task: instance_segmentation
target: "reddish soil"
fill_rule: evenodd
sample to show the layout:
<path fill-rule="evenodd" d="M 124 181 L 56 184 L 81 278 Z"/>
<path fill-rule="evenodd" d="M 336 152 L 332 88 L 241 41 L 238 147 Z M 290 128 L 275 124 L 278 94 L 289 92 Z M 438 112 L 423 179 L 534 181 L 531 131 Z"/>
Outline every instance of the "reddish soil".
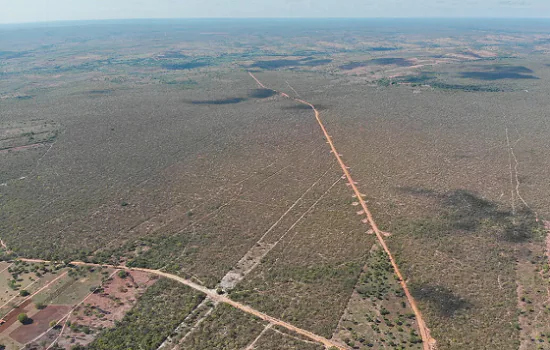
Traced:
<path fill-rule="evenodd" d="M 103 327 L 113 327 L 114 321 L 122 319 L 126 312 L 131 309 L 140 295 L 151 285 L 156 281 L 151 279 L 148 273 L 137 271 L 130 271 L 128 277 L 123 279 L 115 275 L 112 280 L 104 285 L 104 292 L 100 294 L 94 294 L 89 297 L 84 304 L 79 307 L 76 317 L 73 317 L 73 321 L 77 320 L 79 324 L 94 327 L 102 326 Z M 100 313 L 106 315 L 101 319 L 96 315 L 85 315 L 86 309 L 97 311 L 93 313 Z"/>
<path fill-rule="evenodd" d="M 91 294 L 69 319 L 74 323 L 96 329 L 100 327 L 110 328 L 114 326 L 114 322 L 123 318 L 124 316 L 135 304 L 140 295 L 151 285 L 157 280 L 152 278 L 149 273 L 138 271 L 129 271 L 127 277 L 123 279 L 116 274 L 112 277 L 112 280 L 104 284 L 104 292 L 100 294 Z M 63 339 L 59 339 L 59 344 L 69 346 L 74 343 L 69 343 L 73 337 L 76 341 L 75 344 L 86 345 L 93 340 L 93 336 L 87 336 L 81 333 L 74 332 L 67 327 L 63 333 Z M 99 315 L 103 315 L 100 319 Z"/>
<path fill-rule="evenodd" d="M 4 318 L 6 322 L 2 325 L 0 327 L 0 333 L 7 329 L 13 324 L 18 321 L 17 316 L 21 313 L 27 313 L 29 308 L 27 308 L 32 301 L 30 300 L 26 300 L 26 301 L 16 308 L 15 308 L 7 314 Z"/>
<path fill-rule="evenodd" d="M 26 325 L 22 325 L 9 334 L 11 338 L 20 343 L 24 344 L 32 340 L 49 329 L 49 323 L 53 320 L 59 320 L 71 310 L 71 307 L 67 305 L 49 305 L 44 309 L 32 316 L 33 323 Z"/>

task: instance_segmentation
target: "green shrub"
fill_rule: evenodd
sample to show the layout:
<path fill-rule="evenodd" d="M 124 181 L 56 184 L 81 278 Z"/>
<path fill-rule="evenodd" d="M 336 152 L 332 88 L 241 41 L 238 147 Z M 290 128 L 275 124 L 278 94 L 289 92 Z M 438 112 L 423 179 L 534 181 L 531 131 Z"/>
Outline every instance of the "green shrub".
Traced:
<path fill-rule="evenodd" d="M 17 318 L 20 323 L 24 325 L 26 325 L 32 323 L 32 319 L 31 319 L 24 313 L 20 313 Z"/>

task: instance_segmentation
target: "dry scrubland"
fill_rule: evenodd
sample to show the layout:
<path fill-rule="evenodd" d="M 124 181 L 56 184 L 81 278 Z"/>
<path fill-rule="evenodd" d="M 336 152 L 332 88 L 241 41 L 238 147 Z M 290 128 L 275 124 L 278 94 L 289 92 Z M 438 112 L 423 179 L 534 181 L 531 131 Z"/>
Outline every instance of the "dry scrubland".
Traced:
<path fill-rule="evenodd" d="M 84 28 L 49 28 L 47 38 L 30 29 L 9 29 L 6 44 L 0 50 L 0 233 L 3 242 L 0 278 L 0 311 L 8 323 L 0 326 L 0 343 L 15 349 L 30 341 L 26 348 L 105 349 L 322 349 L 318 344 L 223 304 L 217 304 L 186 286 L 131 270 L 128 276 L 110 268 L 12 262 L 16 256 L 52 260 L 75 260 L 156 269 L 183 276 L 284 321 L 357 349 L 421 349 L 416 320 L 387 259 L 365 222 L 315 119 L 312 109 L 258 87 L 245 70 L 251 70 L 268 86 L 314 103 L 382 230 L 392 234 L 386 239 L 440 349 L 547 349 L 549 343 L 548 258 L 543 241 L 550 227 L 548 176 L 550 162 L 548 109 L 550 36 L 534 22 L 527 31 L 510 24 L 507 34 L 492 27 L 482 33 L 459 27 L 435 31 L 421 25 L 398 36 L 395 25 L 372 26 L 312 23 L 292 29 L 272 22 L 266 35 L 258 24 L 225 25 L 155 24 L 149 29 L 131 22 L 119 27 L 113 24 Z M 28 313 L 35 322 L 22 326 L 15 320 L 20 310 Z M 32 294 L 32 303 L 19 293 L 23 288 Z M 216 25 L 229 34 L 209 34 Z M 116 35 L 125 35 L 124 43 L 113 44 Z M 50 321 L 63 321 L 51 329 Z"/>
<path fill-rule="evenodd" d="M 547 271 L 543 240 L 546 234 L 540 219 L 549 216 L 548 190 L 546 178 L 550 163 L 547 138 L 550 126 L 545 101 L 549 91 L 548 85 L 528 80 L 507 82 L 512 86 L 518 86 L 517 91 L 493 93 L 452 92 L 407 86 L 391 87 L 363 87 L 356 82 L 353 89 L 334 84 L 327 88 L 300 92 L 306 100 L 322 103 L 329 111 L 323 114 L 327 125 L 362 189 L 367 193 L 370 205 L 383 228 L 393 234 L 387 241 L 399 259 L 415 296 L 423 308 L 439 348 L 464 349 L 475 347 L 516 349 L 521 345 L 524 349 L 546 347 L 548 308 L 530 300 L 539 307 L 526 305 L 522 290 L 527 287 L 539 302 L 547 298 L 547 280 L 539 275 Z M 531 67 L 542 80 L 550 78 L 550 70 L 538 60 L 513 62 Z M 286 80 L 299 91 L 300 81 L 293 82 L 291 74 L 278 80 Z M 309 86 L 322 86 L 328 83 L 322 79 L 317 83 L 310 82 Z M 539 332 L 524 331 L 539 327 Z M 280 82 L 278 88 L 285 89 Z"/>

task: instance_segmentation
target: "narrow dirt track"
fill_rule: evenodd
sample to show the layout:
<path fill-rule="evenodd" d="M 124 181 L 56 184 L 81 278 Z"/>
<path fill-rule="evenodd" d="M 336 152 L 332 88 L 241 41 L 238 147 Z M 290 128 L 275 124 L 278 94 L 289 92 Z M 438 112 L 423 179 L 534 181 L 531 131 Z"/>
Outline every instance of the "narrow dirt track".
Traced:
<path fill-rule="evenodd" d="M 368 222 L 375 233 L 380 244 L 388 256 L 394 270 L 405 293 L 409 303 L 415 314 L 423 344 L 423 350 L 432 350 L 436 349 L 436 343 L 435 339 L 431 337 L 430 332 L 424 321 L 421 313 L 404 279 L 394 258 L 383 237 L 382 233 L 379 229 L 370 211 L 367 206 L 362 194 L 361 194 L 352 178 L 347 166 L 344 163 L 324 125 L 320 117 L 320 114 L 313 104 L 299 98 L 294 98 L 283 92 L 267 87 L 252 74 L 254 73 L 248 72 L 250 76 L 254 79 L 259 86 L 265 89 L 270 90 L 282 96 L 308 106 L 314 111 L 316 119 L 331 149 L 332 154 L 334 155 L 355 195 L 363 210 L 367 217 Z"/>
<path fill-rule="evenodd" d="M 296 333 L 306 337 L 314 341 L 323 344 L 326 348 L 335 347 L 341 350 L 351 350 L 349 347 L 332 340 L 328 339 L 306 330 L 300 328 L 281 320 L 263 313 L 248 306 L 232 300 L 224 295 L 220 295 L 214 290 L 209 289 L 196 283 L 182 277 L 157 270 L 141 268 L 131 268 L 124 266 L 118 266 L 103 264 L 86 263 L 78 261 L 74 261 L 69 264 L 81 266 L 88 266 L 107 267 L 117 269 L 122 269 L 130 271 L 140 271 L 153 274 L 173 280 L 188 286 L 207 295 L 207 297 L 214 301 L 225 303 L 268 322 L 271 324 L 283 327 Z M 20 258 L 21 261 L 36 263 L 50 263 L 51 261 L 36 259 L 30 259 Z"/>

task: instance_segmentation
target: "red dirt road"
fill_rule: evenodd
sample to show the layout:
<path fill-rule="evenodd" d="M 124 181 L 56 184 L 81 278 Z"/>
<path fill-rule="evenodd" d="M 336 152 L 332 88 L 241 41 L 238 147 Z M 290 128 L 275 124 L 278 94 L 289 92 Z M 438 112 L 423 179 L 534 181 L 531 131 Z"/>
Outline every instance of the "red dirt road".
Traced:
<path fill-rule="evenodd" d="M 347 166 L 344 163 L 324 125 L 320 118 L 320 114 L 313 104 L 302 99 L 290 97 L 288 94 L 267 87 L 261 82 L 249 71 L 249 74 L 256 82 L 260 87 L 270 90 L 282 96 L 293 100 L 297 102 L 308 106 L 314 111 L 316 119 L 330 147 L 332 152 L 341 168 L 358 201 L 367 217 L 367 220 L 375 233 L 380 244 L 388 256 L 394 270 L 405 293 L 409 303 L 415 314 L 419 329 L 423 342 L 423 350 L 432 350 L 436 349 L 436 343 L 435 339 L 431 337 L 430 332 L 424 321 L 421 313 L 402 275 L 396 262 L 383 237 L 383 233 L 379 229 L 370 211 L 367 206 L 362 194 L 361 194 L 352 178 Z"/>
<path fill-rule="evenodd" d="M 153 274 L 173 280 L 186 285 L 207 295 L 211 300 L 228 304 L 238 309 L 264 320 L 274 325 L 278 325 L 310 339 L 314 341 L 323 344 L 326 348 L 335 347 L 341 350 L 351 350 L 351 348 L 336 341 L 328 339 L 306 330 L 302 329 L 284 321 L 273 317 L 252 308 L 248 306 L 232 300 L 224 295 L 220 295 L 214 290 L 209 289 L 190 280 L 168 273 L 156 270 L 141 268 L 131 268 L 124 266 L 117 266 L 102 264 L 87 263 L 78 261 L 74 261 L 69 264 L 84 266 L 88 266 L 107 267 L 117 269 L 122 269 L 130 271 L 140 271 Z M 29 262 L 40 263 L 50 263 L 51 261 L 36 259 L 28 259 L 22 258 L 18 260 Z"/>

